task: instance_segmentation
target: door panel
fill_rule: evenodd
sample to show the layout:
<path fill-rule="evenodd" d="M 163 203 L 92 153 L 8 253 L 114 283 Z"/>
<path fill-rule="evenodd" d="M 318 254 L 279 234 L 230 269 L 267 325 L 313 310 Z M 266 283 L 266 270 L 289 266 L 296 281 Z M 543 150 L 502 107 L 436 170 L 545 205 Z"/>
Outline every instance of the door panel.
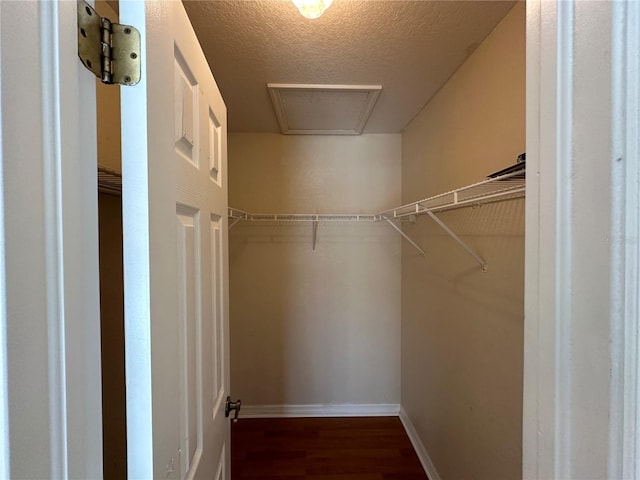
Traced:
<path fill-rule="evenodd" d="M 207 154 L 209 162 L 211 179 L 219 186 L 221 186 L 221 178 L 222 174 L 221 170 L 222 144 L 222 128 L 221 124 L 216 117 L 213 111 L 209 110 L 208 148 Z"/>
<path fill-rule="evenodd" d="M 229 423 L 224 417 L 223 399 L 228 395 L 228 318 L 227 269 L 226 108 L 181 3 L 174 2 L 120 2 L 121 22 L 134 24 L 141 31 L 146 47 L 142 57 L 143 79 L 137 87 L 122 89 L 124 246 L 125 254 L 125 312 L 127 329 L 127 377 L 133 388 L 127 390 L 128 417 L 138 412 L 129 424 L 129 476 L 136 478 L 212 478 L 229 479 Z M 142 117 L 133 110 L 141 107 L 147 112 Z M 133 430 L 141 424 L 149 427 L 147 431 Z M 127 265 L 127 255 L 139 265 Z M 151 418 L 145 418 L 147 404 L 151 410 Z"/>
<path fill-rule="evenodd" d="M 210 222 L 211 237 L 212 305 L 212 322 L 210 360 L 213 372 L 212 385 L 213 389 L 212 416 L 216 418 L 224 407 L 225 391 L 225 376 L 224 337 L 225 339 L 223 299 L 224 292 L 222 284 L 222 279 L 224 274 L 222 261 L 223 255 L 222 247 L 223 243 L 222 236 L 222 217 L 212 214 Z"/>
<path fill-rule="evenodd" d="M 201 281 L 199 273 L 199 264 L 200 255 L 198 242 L 199 230 L 198 211 L 179 205 L 177 219 L 177 237 L 178 241 L 177 256 L 178 265 L 179 325 L 179 355 L 181 434 L 181 451 L 183 455 L 181 465 L 182 477 L 192 469 L 197 470 L 198 460 L 202 450 L 202 388 L 200 371 L 202 370 L 200 345 L 201 337 L 201 313 L 197 303 L 201 293 Z"/>
<path fill-rule="evenodd" d="M 174 85 L 175 105 L 174 120 L 176 147 L 176 151 L 189 161 L 193 162 L 194 166 L 198 167 L 198 154 L 194 155 L 194 128 L 198 119 L 193 117 L 197 110 L 197 84 L 187 65 L 179 51 L 175 51 L 175 65 Z"/>

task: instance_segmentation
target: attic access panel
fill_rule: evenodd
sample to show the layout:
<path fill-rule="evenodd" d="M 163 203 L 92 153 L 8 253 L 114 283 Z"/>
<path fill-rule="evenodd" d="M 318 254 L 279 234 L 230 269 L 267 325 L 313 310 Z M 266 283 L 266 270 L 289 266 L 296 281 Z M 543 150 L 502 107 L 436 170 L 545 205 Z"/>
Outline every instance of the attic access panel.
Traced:
<path fill-rule="evenodd" d="M 368 120 L 382 89 L 381 85 L 313 85 L 291 84 L 267 84 L 282 134 L 303 134 L 360 135 Z"/>

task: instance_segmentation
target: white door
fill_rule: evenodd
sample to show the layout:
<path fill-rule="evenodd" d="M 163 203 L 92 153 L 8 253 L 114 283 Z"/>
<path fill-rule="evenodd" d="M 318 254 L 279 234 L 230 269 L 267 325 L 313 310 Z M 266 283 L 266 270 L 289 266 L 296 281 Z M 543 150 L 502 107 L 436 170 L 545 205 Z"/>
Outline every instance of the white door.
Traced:
<path fill-rule="evenodd" d="M 142 37 L 142 80 L 136 87 L 123 87 L 121 91 L 122 114 L 124 260 L 128 454 L 129 478 L 186 478 L 229 479 L 230 427 L 225 415 L 225 403 L 229 388 L 228 365 L 226 108 L 181 2 L 136 2 L 120 1 L 120 22 L 138 27 Z"/>

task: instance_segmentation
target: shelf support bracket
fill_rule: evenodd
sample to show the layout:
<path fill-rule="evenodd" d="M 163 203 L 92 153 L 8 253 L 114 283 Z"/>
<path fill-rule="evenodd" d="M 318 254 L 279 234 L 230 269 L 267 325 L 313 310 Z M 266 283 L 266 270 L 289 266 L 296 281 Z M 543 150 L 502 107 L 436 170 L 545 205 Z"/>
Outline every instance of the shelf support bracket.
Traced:
<path fill-rule="evenodd" d="M 389 219 L 385 218 L 386 221 L 406 240 L 424 256 L 425 256 L 425 254 L 424 250 L 402 231 L 402 229 L 395 224 Z"/>
<path fill-rule="evenodd" d="M 488 267 L 487 263 L 477 254 L 458 236 L 439 218 L 435 214 L 429 210 L 425 210 L 425 213 L 428 215 L 447 233 L 470 255 L 482 266 L 482 271 L 486 272 Z"/>
<path fill-rule="evenodd" d="M 316 247 L 317 236 L 318 222 L 317 220 L 313 220 L 312 233 L 312 250 L 315 251 Z"/>

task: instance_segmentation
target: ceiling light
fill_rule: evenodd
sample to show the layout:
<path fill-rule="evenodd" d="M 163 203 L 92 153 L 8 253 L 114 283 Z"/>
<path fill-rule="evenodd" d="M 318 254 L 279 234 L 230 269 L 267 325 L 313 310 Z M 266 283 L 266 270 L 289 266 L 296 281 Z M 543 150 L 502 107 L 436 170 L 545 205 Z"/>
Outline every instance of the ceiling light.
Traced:
<path fill-rule="evenodd" d="M 314 19 L 319 17 L 329 8 L 333 1 L 334 0 L 292 0 L 294 4 L 298 9 L 303 16 L 310 19 Z"/>

